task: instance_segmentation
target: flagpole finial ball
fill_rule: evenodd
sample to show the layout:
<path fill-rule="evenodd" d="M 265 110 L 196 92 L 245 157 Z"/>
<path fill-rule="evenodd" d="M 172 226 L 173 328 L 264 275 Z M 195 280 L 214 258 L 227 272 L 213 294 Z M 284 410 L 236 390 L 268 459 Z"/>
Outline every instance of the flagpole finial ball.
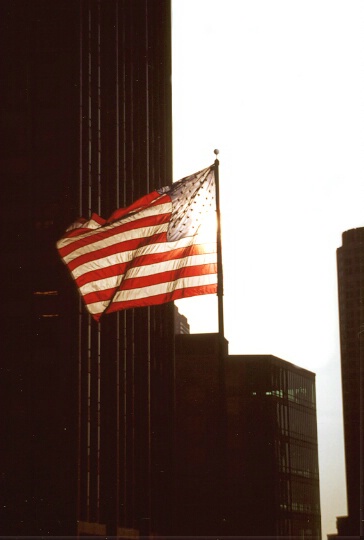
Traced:
<path fill-rule="evenodd" d="M 220 154 L 219 153 L 219 150 L 218 149 L 214 149 L 215 156 L 216 155 Z"/>

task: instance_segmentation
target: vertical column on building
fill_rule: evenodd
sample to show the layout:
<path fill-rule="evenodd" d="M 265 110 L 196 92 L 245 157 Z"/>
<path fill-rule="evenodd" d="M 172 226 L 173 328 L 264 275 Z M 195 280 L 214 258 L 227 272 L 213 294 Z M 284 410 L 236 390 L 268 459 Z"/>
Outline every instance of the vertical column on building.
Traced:
<path fill-rule="evenodd" d="M 149 191 L 171 180 L 170 140 L 166 136 L 170 122 L 169 86 L 163 81 L 164 73 L 163 57 L 165 44 L 159 44 L 160 34 L 150 37 L 150 25 L 160 28 L 169 23 L 160 20 L 158 10 L 165 11 L 165 2 L 149 2 L 145 0 L 80 0 L 80 149 L 79 212 L 87 217 L 95 211 L 106 217 L 117 207 L 124 207 Z M 172 335 L 163 329 L 170 323 L 173 328 L 173 314 L 169 307 L 143 308 L 121 312 L 103 318 L 99 324 L 91 319 L 80 304 L 79 327 L 79 496 L 79 532 L 119 536 L 141 532 L 149 533 L 153 511 L 152 502 L 152 474 L 153 416 L 159 403 L 153 396 L 163 401 L 166 392 L 158 393 L 161 383 L 155 386 L 156 374 L 171 351 Z M 164 79 L 170 84 L 169 71 Z M 153 147 L 153 136 L 159 147 Z M 158 96 L 167 101 L 161 103 Z"/>

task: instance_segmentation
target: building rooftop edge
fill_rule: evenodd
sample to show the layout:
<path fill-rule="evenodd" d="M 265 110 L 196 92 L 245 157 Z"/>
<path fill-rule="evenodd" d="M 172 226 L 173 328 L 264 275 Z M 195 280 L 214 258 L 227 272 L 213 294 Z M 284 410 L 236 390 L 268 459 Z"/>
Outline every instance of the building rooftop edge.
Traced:
<path fill-rule="evenodd" d="M 242 359 L 242 360 L 246 359 L 257 360 L 261 359 L 264 360 L 270 360 L 277 363 L 283 364 L 287 366 L 292 366 L 293 369 L 301 371 L 311 375 L 316 376 L 316 373 L 312 371 L 297 365 L 292 362 L 283 359 L 272 354 L 229 354 L 228 357 L 232 359 Z"/>

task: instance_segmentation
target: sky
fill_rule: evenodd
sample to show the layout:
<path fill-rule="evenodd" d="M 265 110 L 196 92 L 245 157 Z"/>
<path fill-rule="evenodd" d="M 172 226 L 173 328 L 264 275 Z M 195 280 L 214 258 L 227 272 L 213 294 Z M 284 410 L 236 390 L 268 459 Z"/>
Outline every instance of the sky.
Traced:
<path fill-rule="evenodd" d="M 364 226 L 364 3 L 360 0 L 172 0 L 173 177 L 174 181 L 209 166 L 215 160 L 214 149 L 219 149 L 222 244 L 223 251 L 225 336 L 229 343 L 229 354 L 272 354 L 316 373 L 321 509 L 323 538 L 336 531 L 336 517 L 347 514 L 344 458 L 337 283 L 336 251 L 342 244 L 342 232 Z M 215 295 L 177 301 L 179 311 L 188 317 L 192 333 L 217 331 L 217 301 Z"/>

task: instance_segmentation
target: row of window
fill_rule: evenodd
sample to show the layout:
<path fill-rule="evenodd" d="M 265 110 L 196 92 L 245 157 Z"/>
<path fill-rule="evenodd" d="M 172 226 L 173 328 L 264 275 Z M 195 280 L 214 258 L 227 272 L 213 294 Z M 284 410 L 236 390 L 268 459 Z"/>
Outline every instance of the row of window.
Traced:
<path fill-rule="evenodd" d="M 307 407 L 301 408 L 294 406 L 288 406 L 283 402 L 277 402 L 276 407 L 276 419 L 278 428 L 281 433 L 285 435 L 296 435 L 303 440 L 309 440 L 316 443 L 317 437 L 316 415 L 313 410 Z"/>
<path fill-rule="evenodd" d="M 279 492 L 280 508 L 283 510 L 294 511 L 309 512 L 318 514 L 320 511 L 319 490 L 319 486 L 318 482 L 298 481 L 289 477 L 284 478 L 286 479 L 282 479 L 279 485 Z"/>
<path fill-rule="evenodd" d="M 264 394 L 267 396 L 273 396 L 282 399 L 286 398 L 290 401 L 297 403 L 301 403 L 307 406 L 314 407 L 315 403 L 313 397 L 313 391 L 309 392 L 307 387 L 299 387 L 297 388 L 289 388 L 288 390 L 278 389 L 274 389 L 265 391 Z M 251 395 L 257 395 L 257 391 L 253 391 Z"/>
<path fill-rule="evenodd" d="M 314 377 L 312 377 L 301 372 L 293 372 L 278 366 L 273 365 L 272 368 L 270 386 L 266 390 L 266 395 L 271 395 L 280 398 L 288 398 L 288 400 L 314 408 L 316 406 L 315 385 Z"/>
<path fill-rule="evenodd" d="M 319 472 L 318 467 L 317 445 L 312 446 L 309 444 L 296 443 L 290 439 L 285 441 L 277 440 L 275 444 L 275 450 L 277 459 L 281 472 L 299 475 L 306 478 L 318 479 Z"/>
<path fill-rule="evenodd" d="M 319 506 L 318 504 L 306 504 L 298 502 L 292 502 L 291 504 L 281 503 L 280 505 L 280 509 L 286 511 L 293 511 L 307 513 L 317 513 L 320 511 Z"/>
<path fill-rule="evenodd" d="M 313 441 L 313 442 L 317 441 L 317 429 L 316 416 L 313 412 L 306 408 L 304 409 L 293 407 L 289 407 L 289 430 L 291 434 L 296 434 L 299 438 Z"/>

